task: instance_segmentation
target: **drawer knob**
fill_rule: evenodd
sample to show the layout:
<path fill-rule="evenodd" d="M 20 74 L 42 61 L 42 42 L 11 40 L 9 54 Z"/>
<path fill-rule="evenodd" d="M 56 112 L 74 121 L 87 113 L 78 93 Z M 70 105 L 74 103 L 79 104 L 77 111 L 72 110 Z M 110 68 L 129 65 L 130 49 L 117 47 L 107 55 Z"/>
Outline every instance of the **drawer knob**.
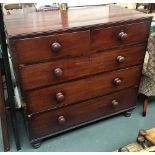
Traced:
<path fill-rule="evenodd" d="M 122 56 L 117 56 L 117 62 L 119 63 L 123 63 L 125 60 L 126 59 Z"/>
<path fill-rule="evenodd" d="M 53 42 L 51 45 L 51 47 L 52 51 L 57 52 L 61 50 L 61 44 L 57 42 Z"/>
<path fill-rule="evenodd" d="M 112 103 L 113 107 L 115 107 L 120 103 L 116 100 L 113 100 Z"/>
<path fill-rule="evenodd" d="M 65 98 L 64 94 L 61 92 L 60 92 L 56 94 L 56 100 L 59 102 L 63 102 Z"/>
<path fill-rule="evenodd" d="M 66 121 L 65 117 L 63 116 L 59 116 L 58 119 L 59 124 L 64 124 Z"/>
<path fill-rule="evenodd" d="M 125 41 L 126 40 L 128 36 L 127 33 L 124 32 L 120 32 L 118 35 L 118 36 L 121 41 Z"/>
<path fill-rule="evenodd" d="M 57 77 L 62 77 L 63 75 L 63 70 L 60 68 L 55 68 L 54 71 L 54 75 Z"/>
<path fill-rule="evenodd" d="M 113 83 L 117 86 L 121 84 L 122 80 L 118 78 L 115 78 L 113 81 Z"/>

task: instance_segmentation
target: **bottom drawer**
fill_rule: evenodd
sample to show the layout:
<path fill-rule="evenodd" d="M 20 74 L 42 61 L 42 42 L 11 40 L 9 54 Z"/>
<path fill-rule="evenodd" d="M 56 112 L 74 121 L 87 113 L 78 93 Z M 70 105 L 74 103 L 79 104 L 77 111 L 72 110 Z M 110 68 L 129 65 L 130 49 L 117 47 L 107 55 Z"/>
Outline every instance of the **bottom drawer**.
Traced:
<path fill-rule="evenodd" d="M 28 121 L 30 138 L 32 140 L 37 138 L 41 138 L 50 136 L 68 129 L 73 128 L 82 124 L 98 119 L 114 113 L 118 113 L 120 111 L 130 108 L 134 107 L 136 103 L 137 93 L 137 88 L 130 88 L 108 95 L 89 100 L 85 102 L 79 103 L 62 108 L 44 113 L 37 114 L 33 116 L 30 117 Z"/>

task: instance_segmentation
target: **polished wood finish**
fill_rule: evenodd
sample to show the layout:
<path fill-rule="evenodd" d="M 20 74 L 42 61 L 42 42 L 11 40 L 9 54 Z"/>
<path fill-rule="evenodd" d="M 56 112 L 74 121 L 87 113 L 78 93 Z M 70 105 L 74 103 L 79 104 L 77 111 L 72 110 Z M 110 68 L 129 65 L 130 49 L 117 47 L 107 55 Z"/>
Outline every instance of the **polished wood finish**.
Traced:
<path fill-rule="evenodd" d="M 59 124 L 64 124 L 66 121 L 65 117 L 63 116 L 59 116 L 58 119 Z"/>
<path fill-rule="evenodd" d="M 45 111 L 49 109 L 53 109 L 66 105 L 78 102 L 89 99 L 94 97 L 99 96 L 117 91 L 126 88 L 140 84 L 139 83 L 140 75 L 142 66 L 137 66 L 139 67 L 135 67 L 116 71 L 99 75 L 94 76 L 84 79 L 58 85 L 44 88 L 25 93 L 25 101 L 27 105 L 27 110 L 28 114 L 32 114 L 38 112 Z M 114 81 L 118 76 L 120 81 L 121 79 L 121 83 L 117 84 L 114 83 Z"/>
<path fill-rule="evenodd" d="M 148 22 L 142 22 L 140 23 L 134 23 L 126 25 L 122 25 L 113 27 L 104 28 L 96 29 L 92 31 L 92 48 L 95 49 L 99 50 L 102 49 L 106 49 L 119 46 L 121 45 L 134 43 L 139 42 L 146 42 L 147 38 L 149 32 L 144 30 L 149 29 L 150 23 Z"/>
<path fill-rule="evenodd" d="M 30 117 L 28 123 L 29 121 L 29 128 L 31 135 L 30 134 L 31 139 L 34 139 L 41 136 L 42 137 L 62 131 L 70 127 L 94 120 L 95 119 L 101 118 L 107 115 L 112 114 L 124 109 L 125 108 L 130 108 L 134 106 L 135 106 L 135 104 L 137 93 L 137 88 L 130 88 L 132 89 L 123 90 L 119 92 L 97 98 L 84 102 L 67 107 L 62 108 L 54 111 L 51 111 L 37 115 Z M 119 102 L 118 106 L 113 106 L 112 102 L 113 100 L 117 100 Z"/>
<path fill-rule="evenodd" d="M 124 113 L 129 117 L 133 109 L 136 105 L 136 101 L 141 73 L 150 26 L 152 18 L 142 13 L 111 5 L 108 6 L 101 6 L 72 9 L 65 11 L 41 12 L 24 15 L 9 16 L 5 18 L 6 30 L 8 37 L 8 42 L 11 50 L 11 54 L 16 74 L 16 78 L 21 91 L 22 99 L 24 103 L 23 107 L 31 143 L 35 148 L 40 146 L 42 139 L 91 122 L 120 113 Z"/>
<path fill-rule="evenodd" d="M 55 77 L 59 78 L 63 77 L 63 73 L 64 74 L 62 69 L 60 68 L 56 68 L 53 70 L 54 76 L 55 74 Z"/>
<path fill-rule="evenodd" d="M 116 100 L 112 100 L 112 105 L 115 107 L 119 105 L 119 102 Z"/>
<path fill-rule="evenodd" d="M 128 34 L 122 31 L 118 34 L 118 38 L 122 41 L 123 41 L 127 40 L 128 36 Z"/>
<path fill-rule="evenodd" d="M 83 27 L 87 27 L 88 28 L 94 26 L 98 26 L 102 25 L 105 26 L 110 24 L 114 24 L 126 22 L 132 22 L 135 20 L 140 20 L 147 19 L 150 17 L 134 10 L 129 10 L 125 8 L 120 7 L 113 5 L 109 5 L 111 6 L 107 6 L 89 7 L 83 8 L 71 9 L 64 11 L 42 12 L 36 12 L 24 15 L 20 14 L 21 15 L 14 15 L 6 16 L 5 19 L 6 27 L 9 39 L 10 38 L 24 38 L 28 36 L 35 36 L 35 35 L 39 36 L 43 34 L 49 34 L 54 32 L 67 31 L 75 29 L 83 29 Z M 60 15 L 64 15 L 62 19 Z"/>
<path fill-rule="evenodd" d="M 33 63 L 50 60 L 56 58 L 66 57 L 66 56 L 70 57 L 84 55 L 88 52 L 89 48 L 89 31 L 81 31 L 77 32 L 71 33 L 58 34 L 46 36 L 37 37 L 33 38 L 29 38 L 18 40 L 12 42 L 12 46 L 14 54 L 14 62 L 17 64 L 28 64 Z M 60 44 L 61 44 L 61 48 L 56 45 L 52 49 L 51 44 L 56 44 L 56 42 Z"/>
<path fill-rule="evenodd" d="M 113 81 L 114 85 L 119 86 L 122 82 L 123 81 L 119 78 L 115 78 Z"/>
<path fill-rule="evenodd" d="M 61 50 L 62 46 L 59 42 L 56 41 L 51 43 L 51 48 L 52 52 L 59 52 Z"/>
<path fill-rule="evenodd" d="M 51 85 L 78 78 L 91 75 L 94 74 L 112 70 L 123 68 L 135 65 L 142 64 L 145 52 L 145 44 L 141 44 L 139 45 L 123 47 L 109 51 L 105 51 L 95 54 L 90 55 L 92 56 L 69 59 L 64 59 L 42 63 L 32 65 L 22 66 L 19 67 L 19 77 L 21 84 L 23 90 L 28 90 L 44 86 L 51 84 Z"/>
<path fill-rule="evenodd" d="M 56 93 L 55 97 L 56 95 L 56 101 L 62 103 L 65 99 L 65 95 L 61 92 L 57 92 L 59 93 Z"/>
<path fill-rule="evenodd" d="M 119 63 L 123 63 L 125 61 L 125 57 L 121 56 L 117 56 L 117 62 Z"/>

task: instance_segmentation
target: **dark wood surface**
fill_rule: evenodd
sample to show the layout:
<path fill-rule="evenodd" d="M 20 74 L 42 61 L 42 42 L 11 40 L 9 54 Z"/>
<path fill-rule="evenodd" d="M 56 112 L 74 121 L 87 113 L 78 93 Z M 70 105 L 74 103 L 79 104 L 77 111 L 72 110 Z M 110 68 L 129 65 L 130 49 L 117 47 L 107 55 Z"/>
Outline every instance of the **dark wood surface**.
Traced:
<path fill-rule="evenodd" d="M 79 80 L 54 86 L 44 88 L 31 91 L 30 91 L 26 93 L 25 91 L 25 102 L 27 105 L 28 114 L 30 114 L 38 112 L 45 111 L 52 108 L 57 108 L 66 105 L 78 102 L 89 99 L 94 97 L 99 96 L 110 93 L 129 87 L 140 84 L 139 83 L 141 71 L 142 66 L 141 65 L 139 66 L 130 68 L 111 72 L 106 73 Z M 57 100 L 56 95 L 58 93 L 62 93 L 64 96 L 64 100 L 60 102 Z M 114 81 L 117 77 L 118 78 L 122 81 L 121 82 L 120 84 L 115 84 Z"/>
<path fill-rule="evenodd" d="M 140 44 L 138 45 L 122 47 L 109 51 L 103 51 L 99 53 L 93 54 L 89 56 L 78 57 L 70 59 L 64 59 L 52 61 L 49 62 L 30 65 L 20 66 L 19 69 L 19 77 L 23 91 L 32 89 L 44 86 L 52 85 L 75 79 L 86 76 L 107 71 L 118 69 L 127 67 L 132 66 L 143 63 L 144 56 L 145 52 L 145 44 Z M 121 55 L 124 59 L 123 62 L 119 62 L 120 58 Z M 57 74 L 60 72 L 63 72 L 58 76 Z M 58 73 L 56 72 L 58 69 Z"/>
<path fill-rule="evenodd" d="M 25 117 L 28 124 L 29 133 L 31 142 L 35 142 L 35 146 L 40 146 L 40 141 L 45 138 L 63 131 L 106 117 L 133 109 L 136 105 L 136 98 L 141 75 L 142 66 L 146 49 L 152 17 L 136 11 L 110 5 L 111 6 L 105 6 L 71 9 L 64 11 L 41 12 L 24 15 L 9 16 L 5 18 L 6 31 L 8 35 L 8 42 L 10 46 L 11 52 L 16 73 L 16 78 L 21 89 L 22 97 L 24 104 Z"/>
<path fill-rule="evenodd" d="M 53 134 L 56 132 L 63 131 L 63 130 L 74 126 L 82 123 L 91 121 L 94 119 L 102 117 L 106 115 L 114 113 L 120 111 L 125 109 L 123 108 L 130 108 L 134 106 L 135 106 L 135 102 L 137 97 L 137 88 L 131 88 L 122 91 L 105 96 L 97 98 L 84 102 L 63 108 L 53 111 L 51 111 L 34 116 L 33 116 L 28 120 L 29 124 L 29 128 L 31 135 L 30 134 L 30 139 L 36 139 L 37 137 L 41 137 Z M 60 115 L 61 117 L 62 115 L 65 120 L 66 121 L 59 120 Z M 113 104 L 114 100 L 119 103 L 116 105 Z"/>
<path fill-rule="evenodd" d="M 98 50 L 108 49 L 111 48 L 118 47 L 121 45 L 145 42 L 147 41 L 148 32 L 149 28 L 149 22 L 143 22 L 141 23 L 140 23 L 120 25 L 114 27 L 106 28 L 94 29 L 94 30 L 90 32 L 89 30 L 85 31 L 71 33 L 67 33 L 47 36 L 36 37 L 34 38 L 24 39 L 13 41 L 11 43 L 13 51 L 13 55 L 14 63 L 18 65 L 19 64 L 30 64 L 38 62 L 47 61 L 53 59 L 65 57 L 73 57 L 77 56 L 86 55 L 91 52 L 88 50 L 92 49 L 95 53 Z M 119 38 L 119 34 L 123 32 L 127 34 L 127 38 L 123 40 Z M 60 45 L 59 49 L 55 51 L 56 47 L 50 46 L 55 43 L 56 43 Z"/>
<path fill-rule="evenodd" d="M 49 60 L 53 58 L 59 58 L 67 56 L 74 56 L 86 55 L 89 50 L 90 34 L 89 31 L 78 31 L 80 32 L 68 33 L 60 34 L 56 35 L 52 35 L 44 37 L 40 36 L 42 37 L 31 38 L 27 39 L 17 40 L 12 43 L 12 49 L 15 49 L 13 50 L 14 62 L 17 64 L 26 64 L 35 63 L 41 61 L 45 61 Z M 54 50 L 54 46 L 52 49 L 51 45 L 56 42 L 59 43 L 61 46 L 59 50 L 55 51 Z"/>
<path fill-rule="evenodd" d="M 18 36 L 25 36 L 35 34 L 33 35 L 38 34 L 56 31 L 63 31 L 68 29 L 88 27 L 94 25 L 98 25 L 112 23 L 130 21 L 142 19 L 147 18 L 147 16 L 140 12 L 132 10 L 130 10 L 120 7 L 111 5 L 109 6 L 87 7 L 87 8 L 70 9 L 66 11 L 62 11 L 44 12 L 39 12 L 37 13 L 35 12 L 31 14 L 23 15 L 14 15 L 6 16 L 5 19 L 6 26 L 7 32 L 9 37 Z"/>
<path fill-rule="evenodd" d="M 148 22 L 144 22 L 140 23 L 135 23 L 124 25 L 117 26 L 113 27 L 104 28 L 96 29 L 93 30 L 91 36 L 92 36 L 91 40 L 92 44 L 92 49 L 107 49 L 110 47 L 117 47 L 121 45 L 132 43 L 143 42 L 147 40 L 147 38 L 149 31 L 145 31 L 150 28 L 150 23 Z M 126 33 L 127 37 L 125 39 L 121 39 L 119 36 L 119 34 L 122 32 Z"/>

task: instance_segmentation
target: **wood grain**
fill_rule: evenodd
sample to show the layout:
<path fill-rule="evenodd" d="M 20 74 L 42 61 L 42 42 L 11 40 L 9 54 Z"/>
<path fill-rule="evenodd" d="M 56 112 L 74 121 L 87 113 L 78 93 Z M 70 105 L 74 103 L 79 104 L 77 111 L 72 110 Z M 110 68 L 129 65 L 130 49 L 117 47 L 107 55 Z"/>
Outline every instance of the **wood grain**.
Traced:
<path fill-rule="evenodd" d="M 146 45 L 150 30 L 151 16 L 133 10 L 111 5 L 100 6 L 71 9 L 64 11 L 38 12 L 22 15 L 12 15 L 5 17 L 5 22 L 7 37 L 16 74 L 17 82 L 20 88 L 24 105 L 24 110 L 31 143 L 36 147 L 40 147 L 40 142 L 45 138 L 49 137 L 84 124 L 122 112 L 126 112 L 135 108 L 136 102 L 136 98 L 138 91 Z"/>
<path fill-rule="evenodd" d="M 132 66 L 143 63 L 144 56 L 145 52 L 145 44 L 142 44 L 133 46 L 128 46 L 121 48 L 116 49 L 109 51 L 105 51 L 87 56 L 69 59 L 64 59 L 52 61 L 44 63 L 42 63 L 20 67 L 19 68 L 19 74 L 21 85 L 23 91 L 32 89 L 44 86 L 52 85 L 75 79 L 82 77 L 87 76 L 94 74 L 113 70 L 127 67 Z M 63 72 L 61 77 L 59 77 L 55 76 L 54 71 L 56 68 L 60 68 Z M 124 62 L 120 63 L 117 60 L 118 55 L 124 57 Z"/>
<path fill-rule="evenodd" d="M 27 105 L 27 112 L 28 114 L 32 114 L 38 112 L 45 111 L 49 109 L 53 109 L 70 104 L 93 98 L 94 97 L 103 95 L 117 91 L 126 88 L 140 84 L 139 83 L 142 67 L 141 65 L 139 66 L 133 67 L 116 71 L 106 73 L 75 81 L 54 86 L 44 88 L 31 91 L 25 92 L 25 101 Z M 62 93 L 64 96 L 64 101 L 60 103 L 61 102 L 57 102 L 56 97 L 57 92 L 58 93 Z M 119 78 L 123 82 L 118 86 L 116 86 L 113 82 L 115 78 Z"/>
<path fill-rule="evenodd" d="M 65 57 L 68 56 L 73 57 L 78 56 L 85 55 L 88 53 L 90 41 L 89 30 L 87 31 L 81 31 L 72 33 L 68 33 L 53 35 L 46 36 L 42 37 L 43 36 L 38 37 L 25 39 L 17 40 L 13 42 L 13 56 L 15 64 L 26 64 L 35 63 L 41 61 L 45 61 L 57 58 Z M 61 50 L 56 52 L 51 49 L 51 44 L 55 42 L 57 42 L 61 44 Z"/>
<path fill-rule="evenodd" d="M 66 11 L 62 11 L 42 12 L 36 12 L 28 14 L 20 15 L 13 15 L 7 16 L 5 17 L 5 21 L 7 33 L 9 38 L 12 37 L 18 38 L 16 37 L 20 36 L 24 36 L 23 37 L 35 35 L 40 35 L 44 33 L 48 34 L 57 31 L 64 31 L 73 29 L 77 28 L 81 28 L 95 26 L 110 24 L 114 24 L 118 22 L 127 22 L 137 20 L 141 20 L 150 17 L 145 14 L 134 10 L 130 10 L 120 7 L 111 5 L 109 6 L 88 7 L 84 8 L 70 9 Z"/>
<path fill-rule="evenodd" d="M 147 41 L 147 39 L 149 31 L 148 31 L 150 27 L 150 23 L 148 22 L 143 22 L 141 23 L 134 23 L 126 25 L 120 25 L 120 26 L 104 28 L 96 29 L 93 30 L 91 36 L 92 36 L 91 41 L 92 44 L 91 48 L 97 50 L 102 49 L 106 49 L 114 47 L 117 47 L 121 45 L 134 43 L 139 42 L 143 42 Z M 119 33 L 122 33 L 120 32 L 124 32 L 127 34 L 127 38 L 124 40 L 119 39 Z"/>
<path fill-rule="evenodd" d="M 135 106 L 135 104 L 137 96 L 137 88 L 131 88 L 122 91 L 105 96 L 97 98 L 78 104 L 73 105 L 53 111 L 51 111 L 33 116 L 28 120 L 29 125 L 30 139 L 40 138 L 51 134 L 52 135 L 58 132 L 61 132 L 66 129 L 70 127 L 74 127 L 74 126 L 94 120 L 98 118 L 98 119 L 109 114 L 110 114 Z M 59 123 L 58 119 L 61 115 L 65 118 L 65 122 L 61 123 Z M 113 100 L 117 100 L 118 104 L 118 105 L 114 107 L 112 103 Z"/>

